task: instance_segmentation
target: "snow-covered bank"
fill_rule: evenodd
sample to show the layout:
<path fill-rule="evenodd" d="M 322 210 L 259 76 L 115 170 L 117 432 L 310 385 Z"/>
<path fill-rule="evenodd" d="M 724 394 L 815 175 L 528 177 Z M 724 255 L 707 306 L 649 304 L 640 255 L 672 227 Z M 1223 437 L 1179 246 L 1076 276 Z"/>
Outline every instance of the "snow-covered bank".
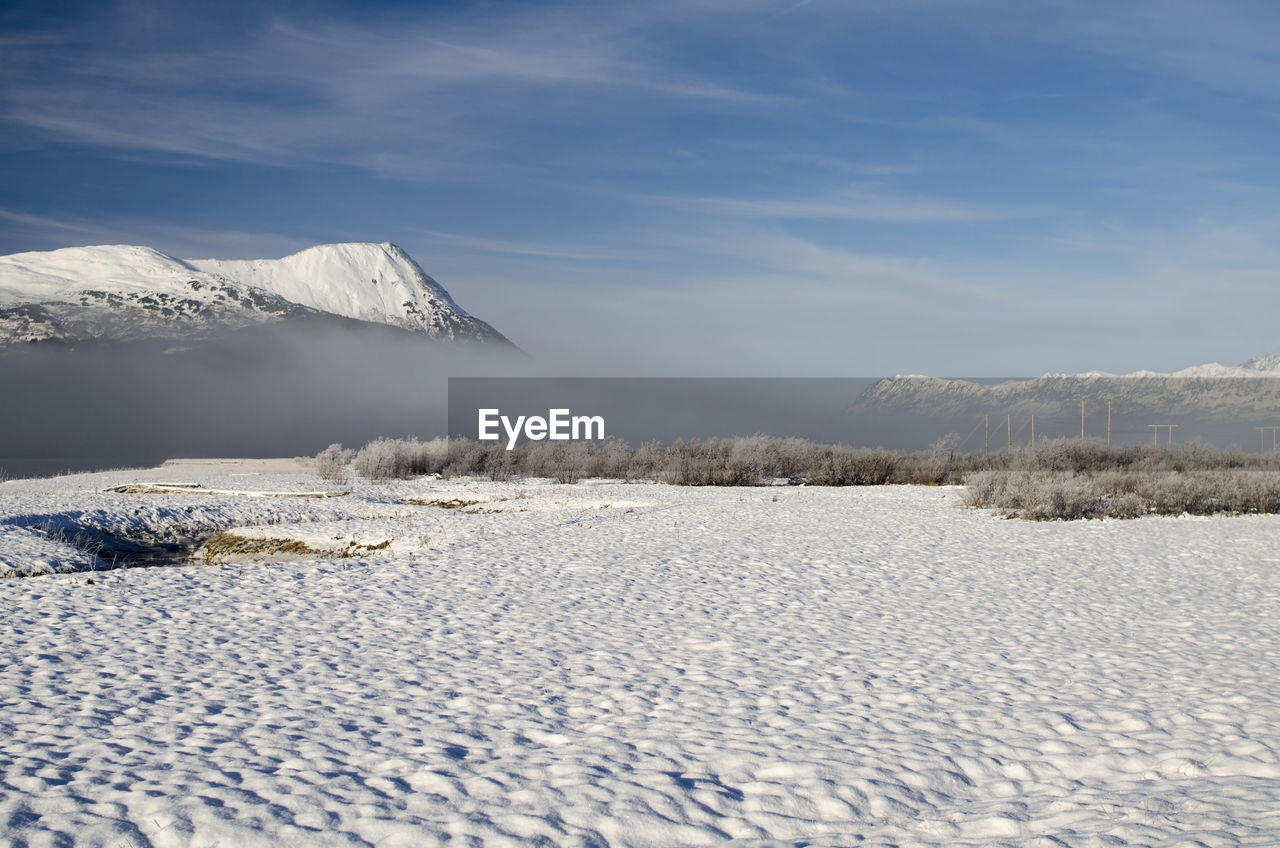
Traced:
<path fill-rule="evenodd" d="M 634 496 L 655 491 L 657 486 L 625 486 L 621 497 L 611 486 L 600 496 L 592 486 L 567 487 L 540 480 L 511 485 L 480 481 L 467 483 L 445 482 L 427 477 L 384 484 L 355 479 L 339 485 L 316 478 L 310 459 L 250 460 L 173 460 L 156 469 L 116 471 L 5 481 L 0 490 L 0 576 L 104 570 L 129 561 L 114 557 L 115 544 L 187 544 L 192 562 L 234 562 L 222 550 L 211 555 L 200 545 L 215 536 L 294 543 L 308 551 L 286 551 L 282 559 L 348 558 L 378 551 L 412 557 L 487 533 L 525 535 L 535 529 L 573 521 L 596 510 L 651 504 L 652 500 Z M 497 525 L 447 515 L 455 510 L 461 515 L 509 513 L 511 517 Z"/>
<path fill-rule="evenodd" d="M 269 528 L 280 537 L 391 542 L 361 558 L 107 571 L 0 581 L 5 639 L 0 651 L 0 839 L 13 844 L 188 845 L 397 845 L 464 844 L 635 845 L 767 844 L 1100 845 L 1274 845 L 1280 822 L 1280 563 L 1275 516 L 1031 524 L 955 507 L 957 488 L 697 489 L 649 485 L 407 481 L 378 487 L 354 481 L 351 495 L 325 499 L 103 492 L 124 483 L 199 483 L 208 489 L 306 492 L 322 488 L 302 467 L 262 469 L 227 464 L 13 482 L 0 486 L 0 518 L 71 510 L 146 523 L 180 513 Z"/>

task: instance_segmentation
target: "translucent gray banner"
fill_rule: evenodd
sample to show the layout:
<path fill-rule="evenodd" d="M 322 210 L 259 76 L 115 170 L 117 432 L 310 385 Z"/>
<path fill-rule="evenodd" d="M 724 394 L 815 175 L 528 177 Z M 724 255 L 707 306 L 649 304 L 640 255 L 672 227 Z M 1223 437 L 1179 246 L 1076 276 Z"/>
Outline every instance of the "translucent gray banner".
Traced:
<path fill-rule="evenodd" d="M 953 379 L 920 377 L 862 378 L 449 378 L 448 431 L 450 436 L 514 443 L 563 436 L 569 439 L 614 437 L 634 446 L 649 440 L 662 442 L 760 434 L 858 446 L 915 450 L 944 440 L 966 453 L 993 452 L 1051 439 L 1080 438 L 1115 444 L 1183 444 L 1196 442 L 1259 451 L 1272 451 L 1280 425 L 1280 379 L 1275 378 L 1054 377 Z"/>

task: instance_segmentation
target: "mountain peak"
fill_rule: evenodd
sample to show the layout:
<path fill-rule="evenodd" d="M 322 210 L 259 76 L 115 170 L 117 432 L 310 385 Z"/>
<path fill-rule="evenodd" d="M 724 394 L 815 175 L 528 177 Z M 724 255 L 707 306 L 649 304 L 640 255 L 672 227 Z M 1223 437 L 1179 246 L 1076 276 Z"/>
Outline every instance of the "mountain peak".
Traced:
<path fill-rule="evenodd" d="M 0 343 L 48 340 L 73 341 L 98 338 L 179 337 L 224 326 L 238 327 L 312 312 L 396 327 L 440 339 L 510 344 L 498 331 L 462 310 L 442 286 L 426 274 L 405 249 L 391 243 L 353 242 L 312 246 L 279 259 L 176 259 L 147 246 L 101 245 L 0 256 Z"/>
<path fill-rule="evenodd" d="M 1240 365 L 1239 368 L 1261 372 L 1270 372 L 1280 375 L 1280 354 L 1263 354 L 1251 358 Z"/>
<path fill-rule="evenodd" d="M 467 316 L 442 286 L 424 272 L 406 251 L 389 243 L 357 243 L 318 244 L 277 260 L 187 260 L 193 268 L 250 284 L 279 294 L 296 303 L 349 318 L 390 324 L 404 328 L 453 337 L 447 325 L 436 320 L 440 314 Z"/>

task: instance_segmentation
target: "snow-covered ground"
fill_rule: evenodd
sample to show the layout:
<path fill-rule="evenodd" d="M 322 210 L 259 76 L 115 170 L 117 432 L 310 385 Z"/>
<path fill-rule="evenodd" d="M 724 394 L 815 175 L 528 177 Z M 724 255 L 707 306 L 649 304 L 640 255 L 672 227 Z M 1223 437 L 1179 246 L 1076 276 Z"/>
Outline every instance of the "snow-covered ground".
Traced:
<path fill-rule="evenodd" d="M 90 565 L 89 556 L 33 527 L 84 544 L 103 530 L 168 542 L 242 526 L 198 564 L 0 580 L 0 843 L 18 845 L 710 845 L 730 840 L 769 845 L 1275 845 L 1280 842 L 1280 553 L 1278 516 L 1057 523 L 1011 522 L 959 507 L 957 488 L 693 489 L 644 484 L 434 481 L 322 483 L 297 462 L 204 462 L 0 485 L 0 564 Z M 290 561 L 254 562 L 273 548 Z"/>

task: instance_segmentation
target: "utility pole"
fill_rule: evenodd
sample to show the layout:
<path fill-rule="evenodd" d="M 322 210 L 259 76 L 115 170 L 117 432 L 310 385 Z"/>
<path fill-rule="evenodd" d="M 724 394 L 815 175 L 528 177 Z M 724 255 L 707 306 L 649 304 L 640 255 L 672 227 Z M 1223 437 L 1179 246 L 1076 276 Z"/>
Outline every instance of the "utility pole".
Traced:
<path fill-rule="evenodd" d="M 1172 446 L 1172 440 L 1173 430 L 1180 425 L 1175 424 L 1150 424 L 1149 427 L 1153 429 L 1153 445 L 1158 445 L 1158 434 L 1160 428 L 1165 428 L 1168 433 L 1167 445 Z"/>
<path fill-rule="evenodd" d="M 1272 451 L 1276 453 L 1277 445 L 1277 431 L 1280 430 L 1280 426 L 1270 426 L 1268 427 L 1258 427 L 1260 435 L 1260 452 L 1265 452 L 1265 444 L 1263 438 L 1263 431 L 1270 431 L 1272 438 Z"/>
<path fill-rule="evenodd" d="M 1036 446 L 1035 435 L 1035 417 L 1034 412 L 1031 416 L 1031 448 L 1034 456 Z"/>
<path fill-rule="evenodd" d="M 984 453 L 984 457 L 989 456 L 989 414 L 986 414 L 985 419 L 985 432 Z"/>
<path fill-rule="evenodd" d="M 1085 437 L 1085 405 L 1086 401 L 1106 402 L 1107 406 L 1107 426 L 1106 443 L 1108 447 L 1111 445 L 1111 404 L 1116 399 L 1110 398 L 1097 398 L 1078 397 L 1070 398 L 1071 402 L 1079 402 L 1081 406 L 1081 432 L 1080 439 L 1083 441 Z"/>
<path fill-rule="evenodd" d="M 1011 434 L 1011 414 L 1007 414 L 1007 442 L 1006 453 L 1010 453 L 1012 445 Z"/>

